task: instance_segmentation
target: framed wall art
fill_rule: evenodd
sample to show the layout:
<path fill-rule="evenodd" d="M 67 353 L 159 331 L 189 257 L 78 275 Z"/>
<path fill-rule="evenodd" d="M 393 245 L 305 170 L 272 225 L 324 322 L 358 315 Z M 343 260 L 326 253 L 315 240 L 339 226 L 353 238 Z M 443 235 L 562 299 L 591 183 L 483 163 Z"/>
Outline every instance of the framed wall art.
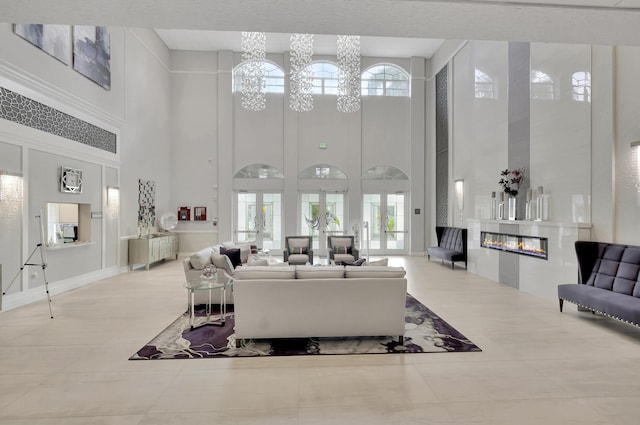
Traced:
<path fill-rule="evenodd" d="M 82 193 L 82 170 L 66 167 L 61 167 L 60 186 L 61 192 L 70 193 Z"/>
<path fill-rule="evenodd" d="M 15 34 L 47 53 L 66 65 L 71 64 L 71 25 L 31 24 L 14 24 L 13 28 Z"/>

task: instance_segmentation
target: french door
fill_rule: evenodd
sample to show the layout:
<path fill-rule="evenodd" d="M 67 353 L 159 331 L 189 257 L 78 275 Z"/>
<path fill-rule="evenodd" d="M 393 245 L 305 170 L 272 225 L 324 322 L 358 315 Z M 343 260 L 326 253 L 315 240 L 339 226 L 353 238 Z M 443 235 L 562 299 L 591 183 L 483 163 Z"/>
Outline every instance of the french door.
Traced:
<path fill-rule="evenodd" d="M 334 193 L 321 192 L 317 193 L 300 193 L 300 221 L 301 235 L 309 235 L 313 236 L 313 244 L 314 256 L 325 256 L 327 253 L 327 236 L 345 234 L 346 218 L 345 197 L 344 193 Z"/>
<path fill-rule="evenodd" d="M 408 250 L 407 237 L 408 233 L 407 225 L 408 221 L 406 205 L 406 193 L 371 193 L 363 195 L 363 223 L 367 224 L 368 228 L 363 228 L 361 248 L 365 251 L 369 249 L 368 254 L 380 255 L 393 254 L 406 254 Z"/>
<path fill-rule="evenodd" d="M 281 193 L 248 192 L 236 192 L 236 227 L 235 231 L 237 242 L 242 243 L 252 243 L 263 249 L 282 249 L 282 197 Z"/>

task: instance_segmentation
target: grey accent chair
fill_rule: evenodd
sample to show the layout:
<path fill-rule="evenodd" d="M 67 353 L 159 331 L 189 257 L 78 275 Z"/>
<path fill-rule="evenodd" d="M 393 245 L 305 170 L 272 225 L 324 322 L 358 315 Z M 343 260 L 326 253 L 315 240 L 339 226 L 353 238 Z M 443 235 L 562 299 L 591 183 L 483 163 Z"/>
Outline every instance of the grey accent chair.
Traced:
<path fill-rule="evenodd" d="M 327 236 L 327 246 L 330 262 L 332 261 L 336 264 L 341 264 L 345 262 L 353 262 L 359 259 L 359 250 L 355 247 L 354 236 L 335 235 Z"/>
<path fill-rule="evenodd" d="M 283 259 L 291 265 L 296 265 L 313 264 L 312 236 L 285 236 L 285 248 L 283 252 Z"/>

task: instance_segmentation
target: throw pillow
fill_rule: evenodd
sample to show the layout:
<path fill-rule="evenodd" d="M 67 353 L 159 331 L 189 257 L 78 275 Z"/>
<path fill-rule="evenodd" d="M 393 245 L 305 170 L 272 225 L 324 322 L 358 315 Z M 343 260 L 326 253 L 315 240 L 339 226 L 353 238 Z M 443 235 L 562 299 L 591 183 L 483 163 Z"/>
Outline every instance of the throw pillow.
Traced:
<path fill-rule="evenodd" d="M 353 262 L 343 261 L 342 264 L 344 266 L 359 266 L 363 265 L 366 261 L 366 259 L 362 258 Z"/>
<path fill-rule="evenodd" d="M 388 258 L 386 258 L 382 259 L 373 261 L 367 261 L 363 264 L 366 266 L 388 266 Z"/>
<path fill-rule="evenodd" d="M 210 248 L 206 248 L 192 254 L 189 258 L 191 265 L 194 269 L 201 270 L 207 265 L 211 264 L 211 252 L 212 252 Z"/>
<path fill-rule="evenodd" d="M 306 248 L 308 247 L 296 246 L 290 246 L 289 251 L 290 254 L 307 254 L 308 249 Z"/>
<path fill-rule="evenodd" d="M 352 249 L 351 247 L 343 246 L 334 246 L 332 250 L 337 254 L 352 254 Z"/>
<path fill-rule="evenodd" d="M 257 266 L 268 266 L 269 264 L 267 259 L 262 259 L 252 255 L 248 259 L 247 266 L 252 266 L 250 267 Z"/>
<path fill-rule="evenodd" d="M 216 268 L 224 270 L 229 276 L 232 276 L 234 272 L 234 267 L 231 261 L 227 255 L 219 254 L 214 252 L 212 255 L 212 259 L 213 263 Z"/>
<path fill-rule="evenodd" d="M 241 253 L 241 249 L 239 248 L 221 248 L 220 254 L 226 255 L 231 261 L 232 264 L 234 268 L 238 267 L 242 264 Z"/>

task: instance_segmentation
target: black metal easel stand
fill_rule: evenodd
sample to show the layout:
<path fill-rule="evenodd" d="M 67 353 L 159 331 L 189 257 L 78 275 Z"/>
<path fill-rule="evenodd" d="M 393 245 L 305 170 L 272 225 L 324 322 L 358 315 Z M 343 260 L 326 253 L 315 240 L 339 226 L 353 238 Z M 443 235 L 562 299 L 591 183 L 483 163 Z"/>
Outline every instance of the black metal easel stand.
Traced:
<path fill-rule="evenodd" d="M 41 267 L 42 271 L 42 275 L 44 280 L 46 293 L 48 301 L 50 316 L 52 320 L 53 318 L 51 303 L 51 299 L 48 286 L 48 281 L 46 277 L 46 269 L 47 265 L 44 260 L 44 256 L 43 251 L 44 247 L 42 243 L 39 243 L 34 249 L 29 256 L 26 261 L 17 273 L 7 288 L 7 290 L 2 293 L 4 297 L 13 284 L 21 274 L 24 269 L 28 266 L 36 266 Z M 36 251 L 40 251 L 40 255 L 41 263 L 30 263 L 31 259 L 36 252 Z"/>

